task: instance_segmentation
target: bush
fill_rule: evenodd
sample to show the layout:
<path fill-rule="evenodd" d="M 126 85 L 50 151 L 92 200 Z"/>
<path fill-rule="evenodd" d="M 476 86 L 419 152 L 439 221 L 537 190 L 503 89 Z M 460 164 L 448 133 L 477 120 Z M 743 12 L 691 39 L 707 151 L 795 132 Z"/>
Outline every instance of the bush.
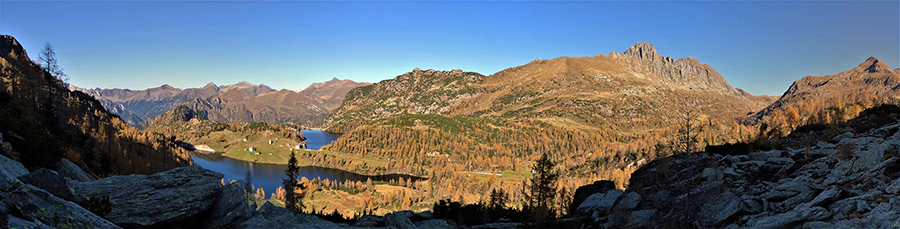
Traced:
<path fill-rule="evenodd" d="M 110 197 L 107 195 L 103 195 L 102 197 L 92 196 L 85 200 L 77 202 L 77 204 L 88 210 L 96 215 L 100 217 L 104 219 L 107 213 L 111 212 L 111 206 Z"/>

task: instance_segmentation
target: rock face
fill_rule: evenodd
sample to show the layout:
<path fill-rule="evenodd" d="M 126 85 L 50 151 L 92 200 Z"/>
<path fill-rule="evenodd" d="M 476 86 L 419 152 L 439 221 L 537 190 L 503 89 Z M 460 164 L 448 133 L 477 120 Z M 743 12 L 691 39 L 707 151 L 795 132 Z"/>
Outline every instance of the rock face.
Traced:
<path fill-rule="evenodd" d="M 828 141 L 811 143 L 806 149 L 792 149 L 752 152 L 747 155 L 726 155 L 699 153 L 657 159 L 633 173 L 629 186 L 623 198 L 618 189 L 594 193 L 578 206 L 575 217 L 589 215 L 586 225 L 598 225 L 602 227 L 635 227 L 772 228 L 891 228 L 900 224 L 900 156 L 897 152 L 900 147 L 900 124 L 896 122 L 855 134 L 842 134 Z M 854 150 L 850 157 L 838 155 L 837 144 Z M 612 199 L 619 199 L 610 209 L 605 203 Z"/>
<path fill-rule="evenodd" d="M 138 175 L 116 176 L 90 182 L 76 183 L 72 185 L 76 196 L 79 201 L 94 197 L 109 196 L 112 207 L 112 211 L 105 217 L 116 224 L 131 228 L 157 227 L 188 218 L 210 208 L 213 204 L 218 191 L 219 181 L 224 175 L 194 165 L 170 170 L 151 175 Z"/>
<path fill-rule="evenodd" d="M 0 154 L 0 191 L 11 191 L 15 183 L 20 183 L 17 177 L 28 174 L 28 170 L 20 163 L 4 156 Z"/>
<path fill-rule="evenodd" d="M 203 224 L 204 228 L 220 228 L 250 219 L 253 215 L 254 211 L 248 203 L 248 196 L 244 189 L 247 184 L 241 182 L 236 182 L 223 186 L 219 191 L 215 202 L 213 205 L 209 216 Z"/>
<path fill-rule="evenodd" d="M 3 194 L 3 201 L 8 202 L 20 211 L 22 215 L 28 219 L 35 220 L 53 227 L 64 228 L 120 228 L 120 227 L 96 215 L 76 204 L 59 198 L 43 190 L 31 185 L 26 184 L 19 187 L 12 192 Z"/>
<path fill-rule="evenodd" d="M 74 201 L 74 196 L 68 186 L 68 182 L 54 171 L 43 168 L 36 171 L 19 177 L 19 178 L 23 183 L 30 184 L 46 191 L 57 197 L 70 201 Z"/>
<path fill-rule="evenodd" d="M 81 182 L 86 182 L 95 180 L 94 177 L 89 174 L 76 165 L 72 162 L 64 158 L 60 162 L 57 169 L 59 174 L 60 175 L 66 178 Z"/>

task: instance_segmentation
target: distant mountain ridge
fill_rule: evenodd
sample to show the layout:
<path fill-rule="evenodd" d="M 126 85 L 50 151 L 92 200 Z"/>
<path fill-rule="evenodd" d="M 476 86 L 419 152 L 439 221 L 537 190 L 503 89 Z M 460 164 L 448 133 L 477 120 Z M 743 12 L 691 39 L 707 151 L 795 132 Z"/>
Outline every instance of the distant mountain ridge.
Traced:
<path fill-rule="evenodd" d="M 335 109 L 340 106 L 346 94 L 353 88 L 370 85 L 372 83 L 362 82 L 355 82 L 349 79 L 341 80 L 334 78 L 330 81 L 319 83 L 314 83 L 304 89 L 299 91 L 299 93 L 307 96 L 315 100 L 320 103 L 328 109 L 331 110 Z"/>
<path fill-rule="evenodd" d="M 144 128 L 152 123 L 155 116 L 162 114 L 177 105 L 185 103 L 191 108 L 208 112 L 210 120 L 225 121 L 237 121 L 294 122 L 310 125 L 319 125 L 330 110 L 323 102 L 333 105 L 334 100 L 340 101 L 350 88 L 368 83 L 359 83 L 349 80 L 339 80 L 335 79 L 328 82 L 314 84 L 316 89 L 300 93 L 287 90 L 277 91 L 264 84 L 255 85 L 245 81 L 231 85 L 219 86 L 211 82 L 200 88 L 179 89 L 166 84 L 159 87 L 141 90 L 119 89 L 87 89 L 69 85 L 70 89 L 82 91 L 96 98 L 113 113 L 117 114 L 130 125 Z"/>
<path fill-rule="evenodd" d="M 892 70 L 889 66 L 875 57 L 870 57 L 854 68 L 834 75 L 818 76 L 806 76 L 794 82 L 779 99 L 747 118 L 746 123 L 755 124 L 777 111 L 784 110 L 788 107 L 804 107 L 811 103 L 815 103 L 822 107 L 836 106 L 868 100 L 875 98 L 887 98 L 900 96 L 900 71 L 896 69 Z"/>
<path fill-rule="evenodd" d="M 673 109 L 691 104 L 705 115 L 720 120 L 733 120 L 764 107 L 766 100 L 750 102 L 746 93 L 732 87 L 715 69 L 691 57 L 676 59 L 659 55 L 650 43 L 637 43 L 622 53 L 612 52 L 608 55 L 601 54 L 591 57 L 559 57 L 551 60 L 537 59 L 525 65 L 509 68 L 488 76 L 460 70 L 447 71 L 423 70 L 417 69 L 389 80 L 351 90 L 343 104 L 330 115 L 325 124 L 329 131 L 340 132 L 348 131 L 361 121 L 388 117 L 399 113 L 458 115 L 477 117 L 563 119 L 573 122 L 587 129 L 612 127 L 623 132 L 649 128 L 661 128 L 675 121 Z"/>

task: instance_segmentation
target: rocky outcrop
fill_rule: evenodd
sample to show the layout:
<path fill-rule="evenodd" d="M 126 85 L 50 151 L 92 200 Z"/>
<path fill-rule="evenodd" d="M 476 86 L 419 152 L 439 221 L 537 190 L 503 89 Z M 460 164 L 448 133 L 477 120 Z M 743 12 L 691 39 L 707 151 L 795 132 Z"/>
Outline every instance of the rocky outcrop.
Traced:
<path fill-rule="evenodd" d="M 59 228 L 120 228 L 120 227 L 96 215 L 76 204 L 59 198 L 39 188 L 28 184 L 23 184 L 11 192 L 2 194 L 3 201 L 9 203 L 17 209 L 25 219 Z"/>
<path fill-rule="evenodd" d="M 41 168 L 36 171 L 19 177 L 19 179 L 24 183 L 29 184 L 44 190 L 59 198 L 69 201 L 74 201 L 75 198 L 72 192 L 69 188 L 68 183 L 65 179 L 54 171 L 45 168 Z"/>
<path fill-rule="evenodd" d="M 75 181 L 83 182 L 87 182 L 95 180 L 95 178 L 83 170 L 72 162 L 64 158 L 59 162 L 58 166 L 57 171 L 60 176 L 71 179 Z"/>
<path fill-rule="evenodd" d="M 224 175 L 194 165 L 170 170 L 151 175 L 138 175 L 116 176 L 90 182 L 76 183 L 72 185 L 77 199 L 82 201 L 92 197 L 96 198 L 108 196 L 112 205 L 112 210 L 106 216 L 111 222 L 130 228 L 140 228 L 161 226 L 195 216 L 213 205 L 219 186 L 218 182 Z"/>
<path fill-rule="evenodd" d="M 220 228 L 250 219 L 253 216 L 254 210 L 248 202 L 249 194 L 245 191 L 247 184 L 239 181 L 223 186 L 216 195 L 217 197 L 212 207 L 206 220 L 202 223 L 205 228 Z"/>
<path fill-rule="evenodd" d="M 746 155 L 725 155 L 700 153 L 657 159 L 633 173 L 629 187 L 625 191 L 613 190 L 594 193 L 577 207 L 576 215 L 587 221 L 584 225 L 598 225 L 602 227 L 690 227 L 713 228 L 889 228 L 900 224 L 900 175 L 900 123 L 894 123 L 857 134 L 841 134 L 830 140 L 819 142 L 804 148 L 753 152 Z"/>
<path fill-rule="evenodd" d="M 730 86 L 723 76 L 714 69 L 705 63 L 701 63 L 696 59 L 692 57 L 688 57 L 677 59 L 660 55 L 652 44 L 644 42 L 640 42 L 633 45 L 624 52 L 620 54 L 615 52 L 610 53 L 610 56 L 624 62 L 623 66 L 630 69 L 635 72 L 645 73 L 667 85 L 683 89 L 708 91 L 725 94 L 732 96 L 740 96 L 740 92 Z"/>
<path fill-rule="evenodd" d="M 237 226 L 240 228 L 320 228 L 341 228 L 341 226 L 329 221 L 324 220 L 312 215 L 294 212 L 284 208 L 275 206 L 271 202 L 267 202 L 258 210 L 258 214 L 254 216 L 250 219 Z"/>
<path fill-rule="evenodd" d="M 0 154 L 0 191 L 12 191 L 13 185 L 20 182 L 17 177 L 28 174 L 28 170 L 20 163 L 4 156 Z"/>

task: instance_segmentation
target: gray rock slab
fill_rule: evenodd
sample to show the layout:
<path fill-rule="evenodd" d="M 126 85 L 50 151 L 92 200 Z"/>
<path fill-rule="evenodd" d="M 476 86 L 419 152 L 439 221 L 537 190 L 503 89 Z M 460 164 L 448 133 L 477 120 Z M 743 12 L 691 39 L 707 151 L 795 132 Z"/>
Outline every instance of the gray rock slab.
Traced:
<path fill-rule="evenodd" d="M 742 209 L 742 200 L 734 194 L 730 192 L 725 192 L 716 196 L 703 205 L 702 205 L 698 214 L 699 218 L 705 223 L 709 225 L 715 225 L 720 224 L 733 215 Z"/>
<path fill-rule="evenodd" d="M 831 188 L 826 190 L 825 190 L 820 193 L 811 201 L 809 202 L 810 206 L 814 206 L 825 205 L 829 204 L 837 199 L 841 192 L 841 189 L 837 188 Z"/>
<path fill-rule="evenodd" d="M 57 171 L 61 176 L 77 181 L 82 182 L 87 182 L 91 181 L 96 180 L 95 178 L 83 170 L 75 164 L 67 159 L 63 158 L 60 162 L 58 166 Z"/>
<path fill-rule="evenodd" d="M 637 207 L 640 202 L 641 202 L 642 198 L 640 194 L 635 192 L 630 192 L 624 196 L 615 207 L 616 210 L 631 210 Z"/>
<path fill-rule="evenodd" d="M 25 183 L 33 185 L 46 191 L 57 197 L 61 198 L 68 201 L 75 201 L 75 198 L 72 192 L 69 188 L 68 183 L 64 178 L 53 171 L 41 167 L 40 169 L 25 175 L 19 177 L 19 180 Z"/>
<path fill-rule="evenodd" d="M 776 215 L 765 216 L 754 218 L 749 219 L 745 225 L 741 228 L 771 229 L 790 228 L 797 225 L 803 220 L 798 213 L 794 212 L 786 212 L 788 213 L 774 214 Z"/>
<path fill-rule="evenodd" d="M 416 228 L 425 229 L 452 229 L 457 228 L 444 221 L 446 220 L 440 219 L 430 219 L 432 220 L 428 220 L 417 222 L 414 224 L 418 227 Z"/>
<path fill-rule="evenodd" d="M 0 191 L 8 192 L 12 190 L 16 185 L 16 184 L 21 183 L 17 178 L 18 177 L 29 173 L 27 169 L 23 165 L 17 161 L 8 158 L 0 154 Z"/>
<path fill-rule="evenodd" d="M 212 206 L 219 189 L 219 182 L 223 175 L 194 165 L 186 167 L 177 168 L 151 175 L 137 175 L 115 176 L 89 182 L 76 182 L 72 184 L 77 199 L 82 200 L 92 197 L 98 197 L 109 196 L 113 211 L 106 215 L 107 219 L 118 225 L 131 228 L 153 227 L 175 222 L 192 217 Z"/>
<path fill-rule="evenodd" d="M 656 215 L 658 209 L 646 209 L 644 210 L 640 210 L 631 212 L 629 216 L 629 220 L 628 227 L 636 228 L 645 227 L 648 222 Z"/>
<path fill-rule="evenodd" d="M 61 199 L 47 192 L 29 184 L 25 184 L 8 193 L 4 194 L 4 201 L 7 201 L 22 213 L 22 215 L 30 219 L 38 220 L 54 227 L 75 228 L 120 228 L 120 227 L 96 215 L 76 204 L 72 202 Z"/>
<path fill-rule="evenodd" d="M 2 217 L 7 217 L 7 227 L 11 229 L 15 228 L 18 229 L 50 229 L 55 228 L 38 221 L 30 221 L 23 219 L 10 215 L 3 215 Z"/>
<path fill-rule="evenodd" d="M 216 196 L 216 200 L 211 209 L 209 215 L 203 224 L 204 228 L 214 228 L 233 227 L 237 225 L 241 222 L 252 218 L 254 211 L 249 204 L 247 194 L 244 189 L 245 185 L 243 182 L 235 182 L 224 186 L 220 189 Z"/>
<path fill-rule="evenodd" d="M 813 221 L 811 222 L 807 222 L 802 225 L 802 229 L 826 229 L 837 228 L 832 224 L 827 222 L 817 221 Z"/>
<path fill-rule="evenodd" d="M 401 212 L 396 213 L 389 213 L 384 216 L 386 226 L 391 227 L 391 226 L 395 227 L 399 229 L 417 229 L 418 227 L 414 224 L 411 221 L 406 215 Z"/>
<path fill-rule="evenodd" d="M 840 141 L 846 138 L 850 138 L 854 137 L 854 134 L 850 132 L 845 132 L 847 133 L 840 134 L 836 136 L 831 140 L 834 142 L 842 142 Z"/>

